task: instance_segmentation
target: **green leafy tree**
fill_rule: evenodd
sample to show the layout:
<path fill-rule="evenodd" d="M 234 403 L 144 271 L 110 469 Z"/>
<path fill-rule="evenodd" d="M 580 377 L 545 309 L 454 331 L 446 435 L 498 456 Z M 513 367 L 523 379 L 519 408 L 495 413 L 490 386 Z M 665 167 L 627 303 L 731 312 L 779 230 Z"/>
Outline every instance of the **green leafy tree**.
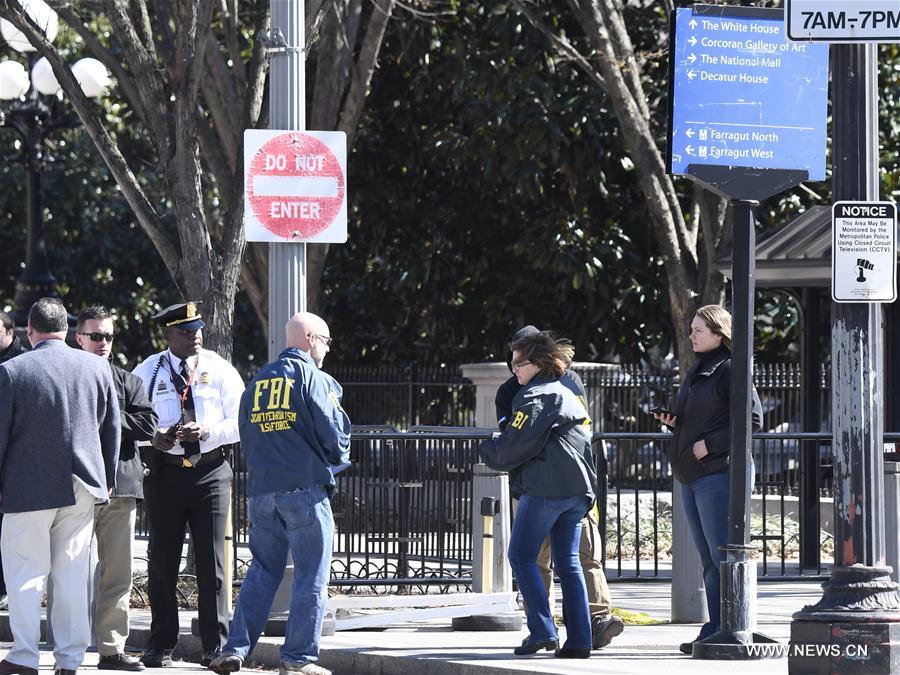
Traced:
<path fill-rule="evenodd" d="M 640 203 L 633 162 L 624 150 L 614 114 L 596 87 L 583 79 L 572 61 L 558 58 L 543 39 L 503 2 L 462 2 L 453 12 L 427 21 L 409 17 L 390 26 L 350 166 L 352 228 L 347 246 L 334 248 L 325 276 L 323 304 L 339 338 L 334 348 L 337 357 L 361 356 L 402 361 L 415 357 L 457 360 L 502 357 L 511 332 L 528 321 L 575 339 L 579 359 L 594 359 L 619 354 L 636 359 L 647 344 L 666 343 L 669 319 L 659 308 L 665 301 L 663 268 L 653 257 L 653 234 Z"/>

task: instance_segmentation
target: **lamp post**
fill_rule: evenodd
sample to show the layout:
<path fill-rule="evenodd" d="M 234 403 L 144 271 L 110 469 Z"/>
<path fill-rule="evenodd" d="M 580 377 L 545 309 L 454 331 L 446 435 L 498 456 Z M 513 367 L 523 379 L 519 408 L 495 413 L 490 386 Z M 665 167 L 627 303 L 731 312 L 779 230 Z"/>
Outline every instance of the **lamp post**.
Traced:
<path fill-rule="evenodd" d="M 16 281 L 15 308 L 11 315 L 17 326 L 25 326 L 30 307 L 40 297 L 57 296 L 56 281 L 49 268 L 44 226 L 40 182 L 42 165 L 47 159 L 44 152 L 44 141 L 53 130 L 78 126 L 77 118 L 64 108 L 59 84 L 46 58 L 38 58 L 34 48 L 24 35 L 9 22 L 0 18 L 0 32 L 7 45 L 27 58 L 27 68 L 16 60 L 5 60 L 0 66 L 0 126 L 13 130 L 19 137 L 19 158 L 25 168 L 27 245 L 24 269 Z M 72 65 L 72 72 L 87 97 L 100 97 L 110 82 L 106 68 L 95 58 L 83 58 Z M 48 41 L 53 41 L 57 35 L 58 21 L 56 13 L 41 0 L 26 0 L 21 3 L 31 19 L 43 29 Z"/>

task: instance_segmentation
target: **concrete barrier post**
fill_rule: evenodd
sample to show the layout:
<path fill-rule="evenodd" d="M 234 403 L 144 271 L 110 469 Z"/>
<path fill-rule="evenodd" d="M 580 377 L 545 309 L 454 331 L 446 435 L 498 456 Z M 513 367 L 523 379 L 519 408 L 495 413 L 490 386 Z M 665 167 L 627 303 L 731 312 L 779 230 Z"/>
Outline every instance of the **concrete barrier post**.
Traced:
<path fill-rule="evenodd" d="M 493 470 L 483 464 L 476 464 L 473 468 L 473 529 L 472 533 L 473 549 L 473 592 L 512 592 L 512 573 L 508 563 L 507 552 L 510 534 L 510 499 L 508 477 L 505 473 Z M 485 587 L 485 579 L 482 571 L 484 567 L 484 553 L 482 545 L 485 520 L 492 520 L 493 530 L 492 563 L 491 587 Z M 500 510 L 492 519 L 483 518 L 479 509 L 484 498 L 499 500 Z"/>
<path fill-rule="evenodd" d="M 671 623 L 706 623 L 708 616 L 702 573 L 702 564 L 692 538 L 682 503 L 681 492 L 683 487 L 678 481 L 673 479 L 673 560 L 671 600 Z"/>
<path fill-rule="evenodd" d="M 463 376 L 473 382 L 476 388 L 475 425 L 479 427 L 495 428 L 497 424 L 496 409 L 494 403 L 497 390 L 511 375 L 510 371 L 506 363 L 478 363 L 474 364 L 462 364 L 460 369 Z"/>

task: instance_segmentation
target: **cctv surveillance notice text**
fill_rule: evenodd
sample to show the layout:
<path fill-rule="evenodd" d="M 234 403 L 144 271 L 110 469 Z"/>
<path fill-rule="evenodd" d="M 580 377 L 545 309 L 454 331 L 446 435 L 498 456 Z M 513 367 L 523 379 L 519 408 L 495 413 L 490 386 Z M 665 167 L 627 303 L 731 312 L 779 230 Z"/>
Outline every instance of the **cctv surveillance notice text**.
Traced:
<path fill-rule="evenodd" d="M 896 244 L 897 212 L 896 205 L 891 202 L 856 202 L 842 201 L 834 204 L 832 208 L 833 237 L 832 244 L 832 296 L 835 302 L 853 303 L 892 302 L 897 298 L 897 249 Z"/>

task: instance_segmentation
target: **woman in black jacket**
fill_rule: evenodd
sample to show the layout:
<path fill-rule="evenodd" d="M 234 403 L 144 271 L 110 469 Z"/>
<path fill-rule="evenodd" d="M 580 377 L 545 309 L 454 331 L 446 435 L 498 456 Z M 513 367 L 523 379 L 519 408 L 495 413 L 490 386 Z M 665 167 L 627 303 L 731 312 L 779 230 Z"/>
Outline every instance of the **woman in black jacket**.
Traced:
<path fill-rule="evenodd" d="M 693 539 L 701 557 L 709 618 L 694 641 L 683 643 L 679 649 L 686 654 L 692 653 L 693 644 L 710 636 L 720 630 L 720 587 L 719 564 L 725 557 L 720 547 L 727 543 L 728 510 L 730 487 L 729 465 L 730 455 L 731 315 L 720 305 L 706 305 L 697 311 L 691 325 L 690 339 L 697 360 L 685 377 L 679 389 L 673 413 L 654 413 L 657 419 L 673 429 L 673 438 L 669 453 L 669 459 L 674 477 L 682 484 L 682 501 Z M 754 388 L 752 394 L 752 427 L 757 432 L 762 426 L 761 404 Z M 747 469 L 753 471 L 752 461 Z"/>
<path fill-rule="evenodd" d="M 530 635 L 514 650 L 517 655 L 529 655 L 541 650 L 555 650 L 555 656 L 562 658 L 586 658 L 590 656 L 592 641 L 587 593 L 578 553 L 582 520 L 592 505 L 596 492 L 596 473 L 591 452 L 591 435 L 590 419 L 583 403 L 560 379 L 571 363 L 573 350 L 567 340 L 556 341 L 546 333 L 535 333 L 513 343 L 513 371 L 522 388 L 513 398 L 511 420 L 500 435 L 483 443 L 480 452 L 486 464 L 495 469 L 509 472 L 511 493 L 519 498 L 519 506 L 513 524 L 508 551 L 510 564 L 525 602 Z M 559 648 L 557 630 L 537 563 L 538 552 L 548 534 L 562 590 L 567 637 L 564 647 Z"/>

